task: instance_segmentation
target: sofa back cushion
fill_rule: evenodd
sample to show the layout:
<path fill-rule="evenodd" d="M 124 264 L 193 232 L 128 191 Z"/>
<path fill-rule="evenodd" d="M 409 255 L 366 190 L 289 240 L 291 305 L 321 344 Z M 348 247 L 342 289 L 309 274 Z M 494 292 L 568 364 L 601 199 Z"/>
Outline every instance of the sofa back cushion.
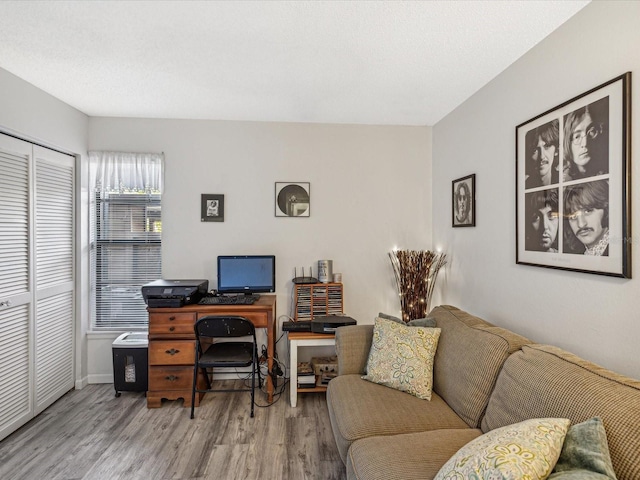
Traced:
<path fill-rule="evenodd" d="M 570 419 L 574 425 L 596 416 L 601 417 L 606 431 L 611 458 L 618 480 L 640 479 L 640 388 L 640 382 L 607 370 L 556 347 L 545 345 L 527 345 L 509 357 L 504 365 L 488 404 L 481 426 L 484 432 L 531 418 L 556 416 Z"/>
<path fill-rule="evenodd" d="M 335 338 L 335 346 L 338 359 L 338 375 L 358 374 L 362 374 L 366 373 L 366 366 L 372 342 L 373 334 L 373 325 L 351 325 L 336 328 Z"/>
<path fill-rule="evenodd" d="M 505 329 L 497 327 L 481 319 L 452 306 L 440 306 L 433 309 L 428 316 L 435 318 L 441 333 L 434 361 L 434 383 L 433 390 L 440 395 L 455 412 L 472 428 L 478 427 L 501 367 L 508 356 L 530 341 Z"/>

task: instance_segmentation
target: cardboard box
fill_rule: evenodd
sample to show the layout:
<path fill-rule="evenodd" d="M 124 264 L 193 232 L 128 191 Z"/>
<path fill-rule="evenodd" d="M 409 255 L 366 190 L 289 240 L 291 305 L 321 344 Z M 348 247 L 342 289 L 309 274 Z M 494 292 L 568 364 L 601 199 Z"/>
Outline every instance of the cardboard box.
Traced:
<path fill-rule="evenodd" d="M 330 372 L 338 374 L 338 367 L 337 356 L 332 356 L 328 357 L 314 357 L 310 360 L 313 367 L 315 375 L 322 375 L 323 372 Z"/>

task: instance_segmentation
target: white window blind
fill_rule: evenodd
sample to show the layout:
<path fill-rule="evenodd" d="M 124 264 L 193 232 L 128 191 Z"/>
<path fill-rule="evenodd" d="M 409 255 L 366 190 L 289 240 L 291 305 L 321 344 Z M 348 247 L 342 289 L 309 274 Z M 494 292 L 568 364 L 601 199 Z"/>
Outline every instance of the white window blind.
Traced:
<path fill-rule="evenodd" d="M 111 152 L 90 152 L 90 159 L 95 170 L 95 187 L 92 202 L 92 269 L 95 287 L 93 291 L 94 301 L 93 330 L 129 330 L 146 329 L 148 324 L 146 308 L 141 292 L 141 286 L 162 277 L 161 258 L 161 235 L 162 231 L 161 204 L 163 176 L 163 154 L 142 154 Z"/>

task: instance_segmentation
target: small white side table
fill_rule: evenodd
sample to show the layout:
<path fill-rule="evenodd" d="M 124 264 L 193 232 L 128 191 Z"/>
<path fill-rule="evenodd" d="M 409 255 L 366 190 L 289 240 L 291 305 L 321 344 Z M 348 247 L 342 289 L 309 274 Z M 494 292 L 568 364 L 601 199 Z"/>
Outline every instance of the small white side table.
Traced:
<path fill-rule="evenodd" d="M 335 334 L 322 334 L 307 332 L 288 332 L 290 355 L 290 399 L 291 407 L 296 407 L 297 403 L 297 392 L 319 392 L 326 391 L 326 386 L 316 386 L 308 388 L 298 388 L 297 383 L 298 347 L 315 346 L 335 346 Z"/>

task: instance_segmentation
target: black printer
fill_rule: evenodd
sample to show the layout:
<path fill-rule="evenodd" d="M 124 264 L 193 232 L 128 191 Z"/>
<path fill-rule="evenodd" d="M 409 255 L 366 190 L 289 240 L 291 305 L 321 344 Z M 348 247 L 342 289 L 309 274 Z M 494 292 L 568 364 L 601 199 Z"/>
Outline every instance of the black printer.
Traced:
<path fill-rule="evenodd" d="M 208 280 L 176 280 L 160 279 L 153 282 L 143 285 L 141 289 L 145 302 L 151 308 L 163 307 L 172 308 L 181 307 L 185 305 L 198 303 L 200 299 L 207 295 L 208 287 Z"/>

